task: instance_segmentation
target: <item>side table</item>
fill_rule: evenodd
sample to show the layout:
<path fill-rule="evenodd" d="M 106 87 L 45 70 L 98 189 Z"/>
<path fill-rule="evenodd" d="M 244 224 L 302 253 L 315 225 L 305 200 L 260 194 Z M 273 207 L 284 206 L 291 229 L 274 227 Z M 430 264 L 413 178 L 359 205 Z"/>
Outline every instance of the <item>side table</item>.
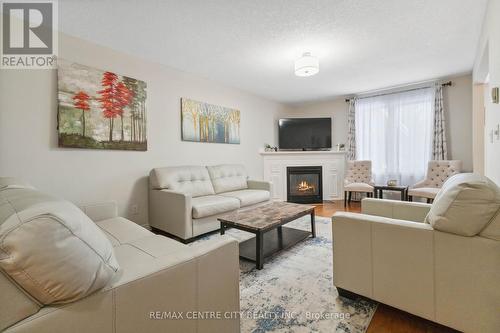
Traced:
<path fill-rule="evenodd" d="M 382 199 L 383 197 L 383 192 L 386 191 L 399 191 L 401 194 L 401 201 L 407 201 L 408 197 L 408 186 L 397 186 L 379 185 L 375 185 L 374 188 L 374 194 L 375 198 L 379 198 Z"/>

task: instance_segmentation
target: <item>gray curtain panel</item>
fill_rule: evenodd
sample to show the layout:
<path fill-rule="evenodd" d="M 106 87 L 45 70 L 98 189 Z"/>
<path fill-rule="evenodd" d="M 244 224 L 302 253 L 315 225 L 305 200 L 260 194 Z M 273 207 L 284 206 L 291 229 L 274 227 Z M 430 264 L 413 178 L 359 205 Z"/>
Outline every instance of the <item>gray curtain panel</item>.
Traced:
<path fill-rule="evenodd" d="M 443 88 L 441 84 L 436 84 L 434 87 L 435 92 L 434 103 L 434 124 L 433 139 L 432 160 L 447 160 L 448 154 L 447 150 L 446 133 L 446 127 L 444 111 L 443 102 Z"/>
<path fill-rule="evenodd" d="M 356 160 L 356 131 L 355 116 L 355 112 L 356 98 L 352 98 L 349 101 L 348 120 L 348 124 L 347 147 L 347 160 Z"/>

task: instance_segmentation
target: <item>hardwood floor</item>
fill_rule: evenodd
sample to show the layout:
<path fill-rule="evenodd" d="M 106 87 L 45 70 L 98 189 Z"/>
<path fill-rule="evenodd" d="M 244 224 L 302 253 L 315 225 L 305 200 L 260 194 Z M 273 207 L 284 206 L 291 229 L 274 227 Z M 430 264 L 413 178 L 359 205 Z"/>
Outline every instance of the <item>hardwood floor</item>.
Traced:
<path fill-rule="evenodd" d="M 427 320 L 394 308 L 380 303 L 368 328 L 367 333 L 456 333 L 457 331 L 452 329 Z M 338 211 L 360 212 L 361 208 L 359 202 L 354 202 L 344 210 L 344 201 L 333 201 L 315 205 L 315 213 L 317 216 L 330 217 Z"/>
<path fill-rule="evenodd" d="M 351 202 L 351 204 L 344 209 L 344 201 L 326 201 L 322 204 L 315 204 L 315 214 L 318 216 L 328 217 L 330 218 L 335 212 L 339 211 L 343 211 L 354 212 L 358 213 L 361 211 L 361 207 L 360 202 Z"/>

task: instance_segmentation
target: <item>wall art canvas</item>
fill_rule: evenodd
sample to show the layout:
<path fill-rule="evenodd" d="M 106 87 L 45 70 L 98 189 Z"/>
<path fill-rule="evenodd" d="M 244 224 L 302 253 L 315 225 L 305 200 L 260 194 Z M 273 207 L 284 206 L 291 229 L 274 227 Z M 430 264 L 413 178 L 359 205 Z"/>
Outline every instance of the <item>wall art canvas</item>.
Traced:
<path fill-rule="evenodd" d="M 134 150 L 147 151 L 146 108 L 146 82 L 108 71 L 100 70 L 58 58 L 58 143 L 60 147 L 99 149 Z"/>
<path fill-rule="evenodd" d="M 240 144 L 240 111 L 233 109 L 197 101 L 185 98 L 181 98 L 182 127 L 182 140 L 187 141 L 217 143 Z"/>

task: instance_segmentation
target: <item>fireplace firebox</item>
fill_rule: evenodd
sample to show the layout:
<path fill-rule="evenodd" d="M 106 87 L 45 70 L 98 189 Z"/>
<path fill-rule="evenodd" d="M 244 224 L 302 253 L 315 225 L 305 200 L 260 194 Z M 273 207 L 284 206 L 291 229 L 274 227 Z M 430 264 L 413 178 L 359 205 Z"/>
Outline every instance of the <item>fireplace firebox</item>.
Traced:
<path fill-rule="evenodd" d="M 287 167 L 287 201 L 297 203 L 322 203 L 322 166 L 297 166 L 295 167 Z"/>

